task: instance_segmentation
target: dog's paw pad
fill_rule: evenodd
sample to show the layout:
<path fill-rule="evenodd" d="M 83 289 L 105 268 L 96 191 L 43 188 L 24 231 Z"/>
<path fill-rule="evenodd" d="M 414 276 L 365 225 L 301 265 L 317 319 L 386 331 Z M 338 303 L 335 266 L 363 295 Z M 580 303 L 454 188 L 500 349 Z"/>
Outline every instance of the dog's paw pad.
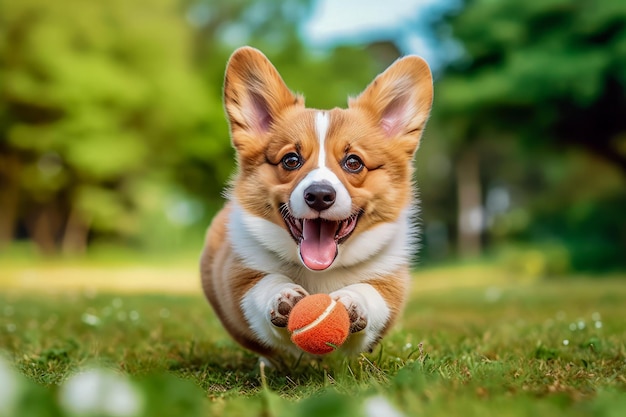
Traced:
<path fill-rule="evenodd" d="M 277 327 L 286 327 L 288 322 L 289 314 L 298 301 L 299 301 L 309 294 L 301 287 L 295 287 L 291 288 L 285 288 L 272 300 L 270 310 L 270 320 L 273 325 Z"/>
<path fill-rule="evenodd" d="M 337 295 L 335 299 L 340 302 L 343 303 L 347 310 L 349 316 L 350 322 L 350 333 L 355 333 L 363 330 L 367 326 L 368 322 L 367 314 L 365 308 L 357 301 L 349 295 L 341 294 L 342 295 Z"/>
<path fill-rule="evenodd" d="M 352 303 L 348 310 L 350 321 L 350 332 L 354 333 L 358 332 L 366 328 L 368 322 L 366 314 L 363 308 L 357 303 Z"/>

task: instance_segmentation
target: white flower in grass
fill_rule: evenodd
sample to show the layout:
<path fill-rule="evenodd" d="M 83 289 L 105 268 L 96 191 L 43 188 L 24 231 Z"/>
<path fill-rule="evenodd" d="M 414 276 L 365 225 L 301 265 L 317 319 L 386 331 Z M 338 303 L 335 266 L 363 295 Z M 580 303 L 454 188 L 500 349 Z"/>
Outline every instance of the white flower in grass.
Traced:
<path fill-rule="evenodd" d="M 364 406 L 365 416 L 368 417 L 406 417 L 402 413 L 397 410 L 389 401 L 382 396 L 375 396 L 366 400 Z"/>
<path fill-rule="evenodd" d="M 84 313 L 81 318 L 82 321 L 86 324 L 92 326 L 97 326 L 101 324 L 101 322 L 100 318 L 92 314 L 88 313 Z"/>
<path fill-rule="evenodd" d="M 126 378 L 113 372 L 104 370 L 89 370 L 72 376 L 60 389 L 60 402 L 64 409 L 76 416 L 89 416 L 94 415 L 112 417 L 133 417 L 141 414 L 143 407 L 143 399 L 140 393 Z"/>
<path fill-rule="evenodd" d="M 132 310 L 129 314 L 129 318 L 133 321 L 138 321 L 140 317 L 139 312 Z"/>

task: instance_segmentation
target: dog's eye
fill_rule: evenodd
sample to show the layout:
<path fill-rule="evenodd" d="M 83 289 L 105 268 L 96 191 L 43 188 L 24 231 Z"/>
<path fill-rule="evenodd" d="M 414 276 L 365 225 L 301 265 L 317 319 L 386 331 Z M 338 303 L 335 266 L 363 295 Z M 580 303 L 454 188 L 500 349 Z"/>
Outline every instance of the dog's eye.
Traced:
<path fill-rule="evenodd" d="M 343 162 L 343 166 L 345 170 L 351 173 L 359 173 L 363 169 L 364 165 L 360 158 L 358 156 L 354 155 L 350 155 L 345 158 Z"/>
<path fill-rule="evenodd" d="M 287 170 L 295 170 L 301 167 L 302 163 L 302 161 L 301 157 L 297 153 L 291 152 L 290 152 L 283 157 L 281 161 L 283 167 Z"/>

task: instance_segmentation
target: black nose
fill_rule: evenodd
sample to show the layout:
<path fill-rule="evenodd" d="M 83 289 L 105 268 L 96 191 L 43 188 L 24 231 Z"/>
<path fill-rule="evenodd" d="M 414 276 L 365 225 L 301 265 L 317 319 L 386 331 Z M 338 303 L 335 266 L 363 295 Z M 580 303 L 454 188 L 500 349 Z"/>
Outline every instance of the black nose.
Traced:
<path fill-rule="evenodd" d="M 325 182 L 316 182 L 307 187 L 304 191 L 304 197 L 306 202 L 309 207 L 317 211 L 322 211 L 329 208 L 334 204 L 336 196 L 335 190 L 330 183 L 323 181 Z"/>

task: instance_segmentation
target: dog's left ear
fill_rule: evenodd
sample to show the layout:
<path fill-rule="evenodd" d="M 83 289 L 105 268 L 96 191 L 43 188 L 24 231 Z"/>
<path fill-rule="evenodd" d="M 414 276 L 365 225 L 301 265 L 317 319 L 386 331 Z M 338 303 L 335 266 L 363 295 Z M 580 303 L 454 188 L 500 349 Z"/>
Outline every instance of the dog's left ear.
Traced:
<path fill-rule="evenodd" d="M 398 60 L 379 76 L 357 97 L 349 102 L 349 108 L 360 108 L 369 112 L 386 137 L 397 142 L 401 146 L 412 156 L 418 148 L 420 139 L 431 110 L 433 95 L 432 75 L 428 65 L 422 58 L 415 56 L 408 56 Z"/>

